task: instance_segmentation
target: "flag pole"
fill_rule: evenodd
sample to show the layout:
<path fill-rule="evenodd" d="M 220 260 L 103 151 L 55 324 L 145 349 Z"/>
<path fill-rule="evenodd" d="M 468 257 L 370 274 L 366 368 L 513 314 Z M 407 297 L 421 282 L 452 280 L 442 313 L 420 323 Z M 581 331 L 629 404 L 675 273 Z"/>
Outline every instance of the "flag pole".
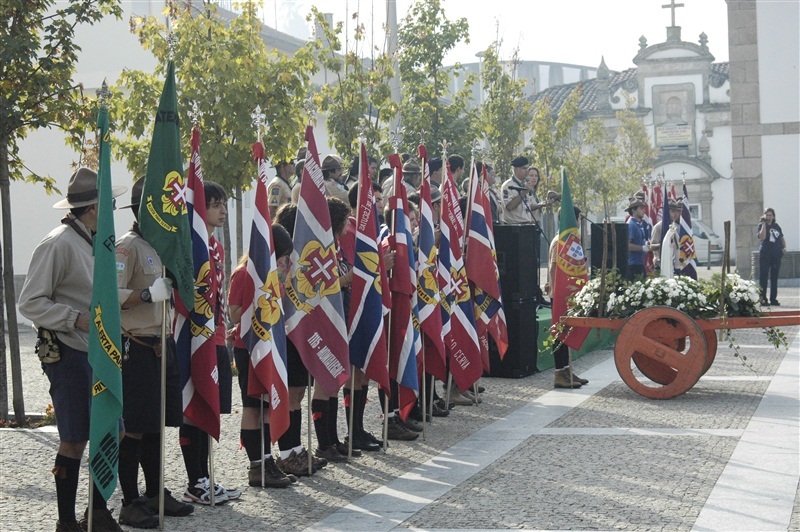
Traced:
<path fill-rule="evenodd" d="M 262 455 L 261 466 L 261 487 L 263 488 L 265 485 L 265 460 L 266 456 L 265 447 L 264 414 L 264 396 L 262 393 L 260 404 L 260 414 L 259 418 L 260 422 L 260 454 Z"/>
<path fill-rule="evenodd" d="M 166 350 L 167 308 L 168 299 L 162 302 L 161 346 L 161 365 L 160 388 L 161 393 L 160 408 L 160 458 L 159 481 L 159 509 L 158 513 L 159 523 L 159 529 L 163 530 L 164 522 L 164 488 L 165 480 L 164 476 L 165 466 L 166 398 Z M 166 278 L 166 267 L 162 264 L 162 278 Z"/>
<path fill-rule="evenodd" d="M 212 507 L 216 505 L 216 490 L 214 470 L 214 460 L 213 437 L 209 434 L 207 434 L 208 442 L 208 450 L 209 474 L 210 496 L 211 497 L 210 501 Z"/>
<path fill-rule="evenodd" d="M 312 420 L 312 412 L 311 408 L 312 394 L 311 375 L 309 372 L 307 375 L 307 454 L 308 458 L 307 462 L 309 477 L 313 472 L 312 442 L 312 436 L 311 434 L 313 421 Z"/>
<path fill-rule="evenodd" d="M 92 532 L 93 528 L 93 513 L 94 485 L 94 481 L 91 469 L 89 469 L 89 492 L 88 497 L 87 520 L 87 528 L 88 532 Z"/>
<path fill-rule="evenodd" d="M 383 418 L 383 426 L 382 430 L 383 442 L 383 451 L 386 452 L 388 445 L 388 407 L 391 395 L 391 376 L 388 389 L 384 391 Z M 391 353 L 391 340 L 387 345 L 387 367 L 390 363 Z M 387 320 L 388 326 L 388 330 L 391 331 L 392 316 L 392 312 L 390 309 Z"/>
<path fill-rule="evenodd" d="M 350 404 L 348 424 L 348 459 L 352 459 L 353 442 L 354 426 L 353 428 L 354 418 L 354 403 L 353 403 L 355 388 L 355 376 L 356 366 L 351 364 L 351 372 L 350 395 Z"/>
<path fill-rule="evenodd" d="M 426 391 L 427 385 L 427 380 L 425 374 L 425 363 L 424 356 L 425 354 L 424 339 L 422 339 L 422 346 L 421 351 L 423 360 L 422 383 L 422 393 L 421 397 L 422 401 L 422 418 L 423 416 L 422 425 L 423 428 L 422 433 L 423 440 L 426 440 L 426 431 L 427 401 L 427 395 Z M 420 336 L 422 333 L 420 330 Z"/>

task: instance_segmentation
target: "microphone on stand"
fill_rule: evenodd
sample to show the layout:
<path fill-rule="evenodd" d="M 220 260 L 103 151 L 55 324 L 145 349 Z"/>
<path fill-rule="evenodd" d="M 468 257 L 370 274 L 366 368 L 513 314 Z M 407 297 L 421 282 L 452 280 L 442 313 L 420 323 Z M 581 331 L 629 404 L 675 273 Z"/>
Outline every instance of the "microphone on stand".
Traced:
<path fill-rule="evenodd" d="M 519 192 L 530 192 L 530 190 L 524 187 L 510 186 L 510 185 L 506 188 Z"/>

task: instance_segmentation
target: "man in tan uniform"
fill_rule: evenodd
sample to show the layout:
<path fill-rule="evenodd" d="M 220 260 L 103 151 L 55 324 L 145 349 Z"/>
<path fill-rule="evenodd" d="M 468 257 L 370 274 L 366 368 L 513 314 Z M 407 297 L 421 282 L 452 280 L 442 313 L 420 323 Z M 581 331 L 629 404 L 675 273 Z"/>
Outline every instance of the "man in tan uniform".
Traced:
<path fill-rule="evenodd" d="M 123 344 L 123 414 L 126 425 L 126 436 L 120 441 L 119 481 L 123 494 L 123 506 L 119 514 L 119 523 L 140 528 L 150 528 L 158 525 L 159 493 L 161 466 L 160 462 L 161 342 L 161 330 L 164 317 L 164 302 L 171 296 L 171 281 L 162 277 L 163 266 L 160 258 L 151 245 L 142 237 L 138 224 L 138 210 L 141 199 L 144 178 L 140 178 L 133 186 L 130 205 L 121 208 L 131 208 L 136 220 L 132 228 L 117 241 L 116 255 Z M 170 333 L 166 345 L 167 367 L 166 426 L 179 427 L 182 419 L 180 379 L 176 358 L 174 341 Z M 193 512 L 193 506 L 178 501 L 165 488 L 164 501 L 164 514 L 168 516 L 186 516 Z M 138 472 L 140 464 L 145 477 L 146 490 L 143 496 L 139 497 Z M 168 307 L 167 323 L 172 324 L 172 309 Z"/>
<path fill-rule="evenodd" d="M 292 190 L 290 182 L 295 170 L 295 164 L 291 161 L 286 160 L 277 163 L 275 167 L 277 175 L 268 183 L 269 210 L 271 219 L 274 219 L 277 208 L 286 203 L 291 202 L 292 196 Z"/>
<path fill-rule="evenodd" d="M 348 196 L 347 194 L 348 188 L 343 182 L 343 161 L 338 155 L 330 154 L 323 159 L 321 166 L 326 190 L 326 196 L 337 198 L 348 204 Z"/>
<path fill-rule="evenodd" d="M 39 329 L 41 339 L 46 333 L 54 336 L 52 352 L 45 358 L 43 351 L 39 351 L 43 369 L 50 383 L 50 393 L 57 416 L 57 424 L 60 442 L 52 471 L 55 478 L 58 516 L 56 531 L 69 532 L 82 530 L 75 517 L 75 508 L 81 463 L 89 434 L 92 378 L 93 372 L 88 360 L 88 351 L 94 264 L 92 237 L 97 227 L 98 207 L 97 174 L 87 168 L 80 168 L 71 177 L 66 198 L 52 206 L 57 209 L 71 209 L 59 226 L 50 232 L 34 250 L 24 285 L 19 298 L 19 311 Z M 92 517 L 95 530 L 122 531 L 108 509 L 106 501 L 94 487 Z M 125 192 L 127 187 L 112 187 L 112 194 L 115 198 Z M 87 525 L 88 509 L 80 525 Z"/>

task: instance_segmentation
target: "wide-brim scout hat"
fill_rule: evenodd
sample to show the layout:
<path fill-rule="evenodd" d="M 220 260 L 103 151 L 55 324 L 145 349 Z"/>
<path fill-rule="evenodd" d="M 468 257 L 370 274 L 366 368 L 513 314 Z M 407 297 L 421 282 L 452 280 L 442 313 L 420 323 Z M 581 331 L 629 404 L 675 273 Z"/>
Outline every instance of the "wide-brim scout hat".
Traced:
<path fill-rule="evenodd" d="M 54 209 L 68 209 L 88 206 L 97 203 L 98 199 L 97 180 L 97 174 L 93 171 L 85 167 L 81 167 L 71 176 L 66 197 L 53 205 Z M 112 196 L 117 197 L 123 194 L 127 191 L 127 187 L 123 186 L 112 186 Z"/>
<path fill-rule="evenodd" d="M 421 169 L 418 163 L 414 159 L 410 159 L 404 163 L 403 168 L 403 172 L 404 176 L 412 176 L 417 175 L 417 176 L 421 175 Z"/>
<path fill-rule="evenodd" d="M 131 204 L 119 207 L 119 209 L 127 208 L 131 208 L 138 207 L 141 202 L 142 193 L 145 179 L 144 177 L 140 177 L 134 184 L 131 190 Z"/>
<path fill-rule="evenodd" d="M 431 187 L 431 203 L 441 202 L 442 199 L 442 195 L 439 189 L 435 187 Z"/>
<path fill-rule="evenodd" d="M 638 207 L 642 207 L 645 206 L 645 203 L 639 199 L 635 197 L 634 198 L 626 208 L 625 211 L 630 213 L 632 210 Z"/>
<path fill-rule="evenodd" d="M 321 167 L 322 170 L 333 170 L 342 168 L 342 159 L 338 156 L 333 154 L 329 154 L 323 159 Z"/>
<path fill-rule="evenodd" d="M 683 207 L 682 201 L 678 200 L 669 200 L 669 209 L 672 210 L 682 210 L 682 205 Z"/>

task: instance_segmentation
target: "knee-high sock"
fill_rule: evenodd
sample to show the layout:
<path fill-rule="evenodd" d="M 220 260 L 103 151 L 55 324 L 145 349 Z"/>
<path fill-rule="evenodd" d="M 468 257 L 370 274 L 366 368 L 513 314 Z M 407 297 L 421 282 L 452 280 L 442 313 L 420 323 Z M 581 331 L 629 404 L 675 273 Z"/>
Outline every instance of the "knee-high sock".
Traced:
<path fill-rule="evenodd" d="M 146 488 L 145 495 L 149 498 L 157 496 L 159 492 L 161 477 L 161 433 L 144 433 L 141 442 L 141 449 L 139 461 L 144 476 Z"/>
<path fill-rule="evenodd" d="M 302 438 L 301 434 L 302 430 L 302 422 L 303 414 L 302 410 L 298 409 L 290 412 L 290 427 L 287 432 L 291 432 L 291 443 L 293 448 L 302 447 Z"/>
<path fill-rule="evenodd" d="M 126 506 L 139 497 L 138 478 L 138 474 L 141 450 L 141 440 L 125 436 L 120 443 L 119 452 L 118 475 L 120 487 L 123 493 L 123 505 Z"/>
<path fill-rule="evenodd" d="M 259 429 L 242 429 L 240 432 L 240 439 L 248 457 L 251 462 L 257 462 L 263 460 L 263 454 L 261 451 L 261 440 L 260 442 L 261 434 Z"/>
<path fill-rule="evenodd" d="M 329 403 L 327 399 L 312 399 L 312 415 L 319 448 L 324 449 L 330 447 L 332 444 L 328 431 Z"/>
<path fill-rule="evenodd" d="M 80 466 L 80 460 L 67 457 L 57 453 L 55 460 L 55 465 L 52 471 L 55 478 L 59 521 L 63 523 L 76 523 L 75 510 L 76 496 L 77 492 Z"/>
<path fill-rule="evenodd" d="M 179 428 L 180 444 L 188 479 L 189 486 L 192 488 L 203 475 L 201 462 L 201 458 L 207 458 L 207 456 L 202 456 L 201 440 L 206 436 L 199 428 L 191 425 L 184 424 Z"/>
<path fill-rule="evenodd" d="M 341 443 L 338 437 L 338 430 L 337 426 L 338 422 L 338 397 L 332 397 L 328 399 L 329 406 L 328 419 L 328 424 L 327 422 L 329 437 L 332 444 L 337 444 Z"/>

